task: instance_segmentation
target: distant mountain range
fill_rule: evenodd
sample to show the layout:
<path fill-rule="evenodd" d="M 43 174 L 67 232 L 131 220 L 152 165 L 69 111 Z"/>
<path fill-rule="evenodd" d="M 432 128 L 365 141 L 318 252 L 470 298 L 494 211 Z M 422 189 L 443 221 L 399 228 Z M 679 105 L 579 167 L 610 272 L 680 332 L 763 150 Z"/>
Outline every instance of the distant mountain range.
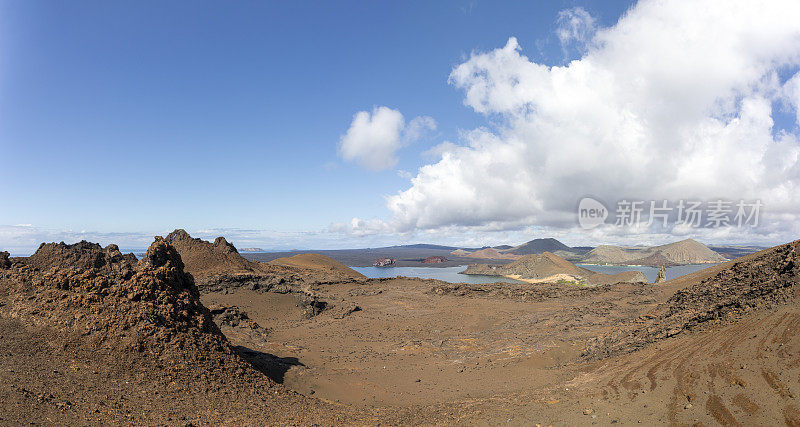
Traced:
<path fill-rule="evenodd" d="M 726 257 L 716 252 L 699 242 L 689 239 L 664 245 L 651 247 L 630 247 L 602 245 L 595 248 L 579 247 L 570 247 L 553 238 L 542 238 L 533 240 L 518 246 L 503 250 L 498 247 L 471 251 L 460 249 L 451 252 L 452 256 L 491 259 L 518 260 L 524 255 L 539 254 L 549 252 L 561 258 L 574 262 L 607 265 L 640 265 L 657 267 L 692 264 L 717 263 L 727 261 Z"/>
<path fill-rule="evenodd" d="M 654 247 L 630 247 L 602 245 L 596 248 L 588 247 L 570 247 L 553 238 L 539 238 L 516 246 L 502 245 L 491 247 L 472 248 L 429 244 L 424 243 L 375 248 L 324 250 L 300 250 L 273 252 L 252 252 L 241 250 L 242 254 L 249 259 L 267 262 L 277 258 L 312 252 L 322 254 L 349 266 L 367 267 L 372 265 L 377 258 L 386 257 L 396 259 L 395 266 L 402 267 L 412 266 L 449 267 L 478 263 L 492 263 L 499 264 L 513 262 L 527 255 L 549 252 L 559 257 L 574 263 L 587 263 L 611 265 L 645 265 L 657 267 L 696 263 L 716 263 L 725 258 L 732 259 L 762 249 L 750 246 L 714 246 L 712 250 L 698 242 L 690 240 Z M 446 256 L 447 261 L 436 264 L 422 264 L 423 259 L 433 256 Z"/>
<path fill-rule="evenodd" d="M 390 248 L 397 248 L 418 249 L 431 249 L 452 250 L 459 249 L 458 247 L 448 246 L 429 244 L 412 244 L 408 245 L 402 245 L 387 247 Z M 384 249 L 382 248 L 375 248 L 378 249 Z"/>
<path fill-rule="evenodd" d="M 625 265 L 668 266 L 692 264 L 719 263 L 726 261 L 725 257 L 692 239 L 686 239 L 681 241 L 654 247 L 624 247 L 604 245 L 599 246 L 591 251 L 583 258 L 582 262 L 593 264 Z"/>

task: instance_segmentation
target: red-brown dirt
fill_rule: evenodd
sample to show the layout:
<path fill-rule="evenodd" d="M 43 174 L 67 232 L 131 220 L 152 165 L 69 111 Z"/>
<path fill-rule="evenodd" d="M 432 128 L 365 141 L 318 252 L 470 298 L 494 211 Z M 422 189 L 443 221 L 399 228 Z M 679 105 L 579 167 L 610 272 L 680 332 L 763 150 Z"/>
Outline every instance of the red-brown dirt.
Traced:
<path fill-rule="evenodd" d="M 584 287 L 555 284 L 450 284 L 433 280 L 395 279 L 325 280 L 324 270 L 282 265 L 268 267 L 296 269 L 297 283 L 284 279 L 284 286 L 303 286 L 305 294 L 327 304 L 311 318 L 295 293 L 221 284 L 198 291 L 192 274 L 185 273 L 181 254 L 167 242 L 157 238 L 145 258 L 137 262 L 111 246 L 104 248 L 84 242 L 74 245 L 44 245 L 36 255 L 0 263 L 0 424 L 42 423 L 113 424 L 434 424 L 583 425 L 587 424 L 762 425 L 794 425 L 800 418 L 800 299 L 797 242 L 782 245 L 660 284 L 623 283 Z M 214 274 L 228 274 L 241 267 L 211 253 L 218 263 Z M 263 266 L 255 263 L 251 274 L 260 275 Z M 231 254 L 224 244 L 205 243 Z"/>
<path fill-rule="evenodd" d="M 0 424 L 14 424 L 32 421 L 48 422 L 153 424 L 199 422 L 243 422 L 257 418 L 279 423 L 291 423 L 314 419 L 343 420 L 341 411 L 316 400 L 308 400 L 276 384 L 240 356 L 221 332 L 202 303 L 191 276 L 184 273 L 181 258 L 172 246 L 158 237 L 140 262 L 123 255 L 112 245 L 106 248 L 84 242 L 73 245 L 56 244 L 44 245 L 29 259 L 16 259 L 13 265 L 0 271 L 0 337 L 3 346 L 0 376 Z"/>

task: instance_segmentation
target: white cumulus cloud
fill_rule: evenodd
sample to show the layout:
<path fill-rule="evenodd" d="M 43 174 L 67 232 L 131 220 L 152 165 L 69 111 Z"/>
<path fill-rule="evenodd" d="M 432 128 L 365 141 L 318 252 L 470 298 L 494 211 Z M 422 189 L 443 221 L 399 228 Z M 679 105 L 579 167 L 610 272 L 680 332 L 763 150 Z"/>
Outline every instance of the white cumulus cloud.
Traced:
<path fill-rule="evenodd" d="M 403 146 L 420 138 L 425 132 L 436 129 L 436 122 L 432 118 L 425 116 L 416 117 L 406 124 L 404 117 L 399 111 L 383 106 L 373 108 L 372 112 L 360 111 L 355 114 L 348 130 L 340 139 L 339 152 L 344 160 L 354 162 L 369 170 L 378 171 L 392 168 L 397 162 L 396 152 Z"/>
<path fill-rule="evenodd" d="M 642 0 L 611 27 L 593 30 L 595 23 L 574 9 L 561 15 L 562 41 L 582 40 L 583 34 L 591 34 L 584 55 L 564 66 L 548 66 L 526 58 L 516 38 L 510 38 L 504 47 L 474 55 L 451 71 L 450 83 L 464 91 L 464 103 L 487 118 L 491 126 L 466 132 L 459 144 L 442 145 L 436 162 L 420 168 L 410 182 L 410 187 L 388 198 L 395 228 L 401 231 L 459 226 L 505 228 L 531 226 L 572 227 L 577 200 L 589 194 L 611 203 L 621 199 L 762 199 L 765 211 L 795 221 L 800 218 L 800 146 L 797 133 L 773 129 L 773 105 L 787 98 L 797 108 L 796 85 L 800 77 L 781 82 L 778 71 L 800 68 L 800 3 L 794 0 L 765 2 L 718 0 L 679 1 Z"/>

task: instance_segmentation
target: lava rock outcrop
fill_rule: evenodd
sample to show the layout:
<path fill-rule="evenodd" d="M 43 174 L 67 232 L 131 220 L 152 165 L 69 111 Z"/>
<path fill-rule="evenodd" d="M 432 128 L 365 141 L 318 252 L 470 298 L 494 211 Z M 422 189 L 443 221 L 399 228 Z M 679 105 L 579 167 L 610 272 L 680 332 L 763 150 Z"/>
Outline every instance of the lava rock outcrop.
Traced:
<path fill-rule="evenodd" d="M 783 304 L 797 297 L 800 290 L 800 240 L 798 240 L 737 259 L 725 265 L 713 275 L 692 286 L 678 291 L 665 302 L 658 305 L 652 311 L 593 340 L 588 345 L 584 355 L 591 358 L 596 358 L 638 350 L 648 344 L 716 324 L 729 323 L 746 313 L 760 308 Z"/>
<path fill-rule="evenodd" d="M 212 321 L 209 312 L 199 300 L 199 293 L 192 276 L 186 273 L 180 256 L 174 248 L 158 236 L 142 260 L 137 261 L 133 255 L 122 255 L 115 244 L 105 247 L 85 241 L 71 245 L 60 243 L 43 244 L 30 258 L 18 258 L 14 266 L 0 271 L 0 295 L 6 295 L 3 311 L 8 316 L 59 330 L 67 342 L 76 340 L 89 343 L 90 347 L 117 360 L 154 363 L 181 371 L 204 370 L 212 366 L 244 372 L 247 364 L 235 355 L 226 338 Z"/>

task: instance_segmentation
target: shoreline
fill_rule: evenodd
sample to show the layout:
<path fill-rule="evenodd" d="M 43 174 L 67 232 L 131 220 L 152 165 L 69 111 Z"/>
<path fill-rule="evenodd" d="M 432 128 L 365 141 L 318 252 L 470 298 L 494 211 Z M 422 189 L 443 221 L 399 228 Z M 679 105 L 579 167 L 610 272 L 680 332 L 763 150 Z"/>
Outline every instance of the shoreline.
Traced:
<path fill-rule="evenodd" d="M 529 279 L 521 278 L 521 275 L 502 275 L 504 277 L 516 280 L 530 284 L 543 284 L 563 282 L 568 282 L 573 283 L 577 285 L 581 282 L 577 277 L 568 274 L 560 273 L 540 279 Z"/>

